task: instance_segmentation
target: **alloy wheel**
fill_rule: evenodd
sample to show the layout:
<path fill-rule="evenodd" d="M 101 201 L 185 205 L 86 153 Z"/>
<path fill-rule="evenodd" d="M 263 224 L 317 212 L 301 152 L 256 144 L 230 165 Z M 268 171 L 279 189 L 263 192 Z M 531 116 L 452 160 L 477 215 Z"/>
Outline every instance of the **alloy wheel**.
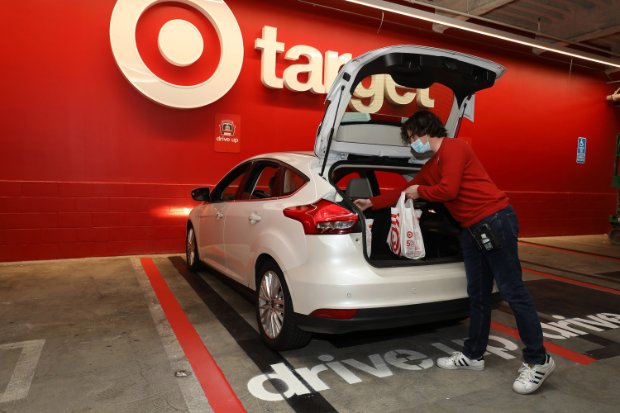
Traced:
<path fill-rule="evenodd" d="M 269 338 L 274 339 L 280 335 L 284 324 L 284 315 L 285 309 L 284 292 L 283 287 L 277 274 L 273 271 L 269 270 L 262 275 L 258 299 L 260 322 L 265 333 Z"/>
<path fill-rule="evenodd" d="M 186 254 L 187 262 L 188 266 L 192 267 L 195 265 L 196 255 L 195 251 L 196 251 L 194 231 L 190 226 L 187 233 L 186 248 Z"/>

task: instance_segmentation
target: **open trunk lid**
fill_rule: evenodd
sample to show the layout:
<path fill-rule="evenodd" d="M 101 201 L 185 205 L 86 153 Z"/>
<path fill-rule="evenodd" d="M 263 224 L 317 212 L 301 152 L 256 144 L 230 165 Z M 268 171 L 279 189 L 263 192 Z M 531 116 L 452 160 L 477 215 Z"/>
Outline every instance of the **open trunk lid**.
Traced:
<path fill-rule="evenodd" d="M 447 109 L 444 121 L 450 137 L 455 135 L 460 120 L 464 115 L 473 120 L 473 97 L 477 91 L 491 87 L 494 83 L 505 71 L 504 67 L 491 61 L 457 52 L 429 47 L 408 45 L 386 47 L 368 52 L 350 61 L 342 67 L 326 98 L 327 104 L 326 111 L 317 133 L 314 151 L 317 156 L 323 160 L 322 174 L 328 159 L 345 159 L 351 154 L 367 156 L 383 156 L 404 158 L 412 156 L 407 145 L 406 147 L 400 137 L 400 125 L 403 119 L 411 114 L 395 117 L 389 121 L 375 113 L 365 113 L 364 110 L 353 112 L 346 112 L 358 87 L 363 80 L 375 75 L 388 75 L 393 86 L 415 89 L 425 89 L 439 83 L 452 91 L 451 101 Z"/>

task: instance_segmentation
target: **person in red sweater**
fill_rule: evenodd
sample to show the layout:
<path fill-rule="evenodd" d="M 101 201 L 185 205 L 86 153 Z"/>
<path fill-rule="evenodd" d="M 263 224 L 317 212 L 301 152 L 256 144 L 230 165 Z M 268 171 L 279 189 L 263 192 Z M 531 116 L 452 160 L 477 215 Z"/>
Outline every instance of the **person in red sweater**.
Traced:
<path fill-rule="evenodd" d="M 514 314 L 521 339 L 525 346 L 523 350 L 523 364 L 519 370 L 519 375 L 513 384 L 513 390 L 523 395 L 535 391 L 554 370 L 555 362 L 545 351 L 540 321 L 532 300 L 522 280 L 522 272 L 518 254 L 518 223 L 516 215 L 506 194 L 497 188 L 468 144 L 462 140 L 447 138 L 447 131 L 439 118 L 430 111 L 423 110 L 416 113 L 403 124 L 401 133 L 404 141 L 409 142 L 414 153 L 421 157 L 429 153 L 433 154 L 413 179 L 395 190 L 367 199 L 359 199 L 353 202 L 362 210 L 387 208 L 394 205 L 403 190 L 407 197 L 414 200 L 420 198 L 430 201 L 443 203 L 462 228 L 460 238 L 465 267 L 470 307 L 470 319 L 469 334 L 461 352 L 455 352 L 449 357 L 438 358 L 437 365 L 442 369 L 457 369 L 484 370 L 484 352 L 488 343 L 491 319 L 491 297 L 494 281 L 503 297 L 509 304 Z"/>

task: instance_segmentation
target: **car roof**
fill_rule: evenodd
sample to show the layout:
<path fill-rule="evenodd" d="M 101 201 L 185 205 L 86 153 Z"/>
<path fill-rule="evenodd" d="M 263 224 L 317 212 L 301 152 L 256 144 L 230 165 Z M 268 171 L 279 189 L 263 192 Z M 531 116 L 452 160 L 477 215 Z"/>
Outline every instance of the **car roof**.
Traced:
<path fill-rule="evenodd" d="M 282 151 L 280 152 L 273 152 L 258 154 L 248 159 L 248 161 L 253 160 L 259 160 L 263 159 L 281 161 L 295 167 L 309 166 L 319 161 L 312 151 Z"/>

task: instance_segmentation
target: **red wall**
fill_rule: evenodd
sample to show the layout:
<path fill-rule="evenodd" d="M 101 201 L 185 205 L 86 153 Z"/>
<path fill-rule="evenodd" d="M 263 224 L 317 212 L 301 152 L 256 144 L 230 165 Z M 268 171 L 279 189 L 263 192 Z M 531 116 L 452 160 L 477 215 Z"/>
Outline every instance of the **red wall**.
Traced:
<path fill-rule="evenodd" d="M 615 191 L 610 187 L 616 134 L 620 129 L 618 109 L 608 105 L 604 98 L 613 91 L 601 72 L 522 54 L 512 55 L 505 48 L 459 39 L 456 34 L 442 36 L 410 27 L 385 22 L 378 33 L 378 21 L 283 0 L 231 0 L 227 2 L 239 22 L 244 39 L 245 55 L 242 71 L 234 87 L 221 99 L 203 108 L 186 110 L 164 107 L 144 97 L 125 79 L 116 64 L 110 48 L 109 23 L 115 0 L 30 0 L 3 4 L 4 25 L 0 26 L 0 48 L 3 52 L 2 68 L 0 166 L 0 261 L 172 252 L 184 250 L 184 209 L 193 206 L 188 191 L 197 185 L 211 185 L 234 164 L 251 155 L 274 150 L 311 150 L 323 107 L 323 95 L 266 89 L 260 82 L 260 52 L 253 47 L 264 25 L 278 27 L 278 39 L 289 47 L 299 44 L 356 55 L 379 46 L 402 43 L 431 45 L 478 55 L 502 63 L 508 70 L 495 87 L 477 95 L 476 123 L 462 126 L 461 134 L 472 137 L 472 144 L 497 184 L 511 196 L 520 218 L 523 236 L 601 233 L 608 231 L 607 216 L 615 210 Z M 217 114 L 238 114 L 243 128 L 240 153 L 214 152 L 214 120 Z M 588 137 L 586 164 L 575 163 L 578 136 Z M 290 63 L 278 56 L 278 74 Z"/>

